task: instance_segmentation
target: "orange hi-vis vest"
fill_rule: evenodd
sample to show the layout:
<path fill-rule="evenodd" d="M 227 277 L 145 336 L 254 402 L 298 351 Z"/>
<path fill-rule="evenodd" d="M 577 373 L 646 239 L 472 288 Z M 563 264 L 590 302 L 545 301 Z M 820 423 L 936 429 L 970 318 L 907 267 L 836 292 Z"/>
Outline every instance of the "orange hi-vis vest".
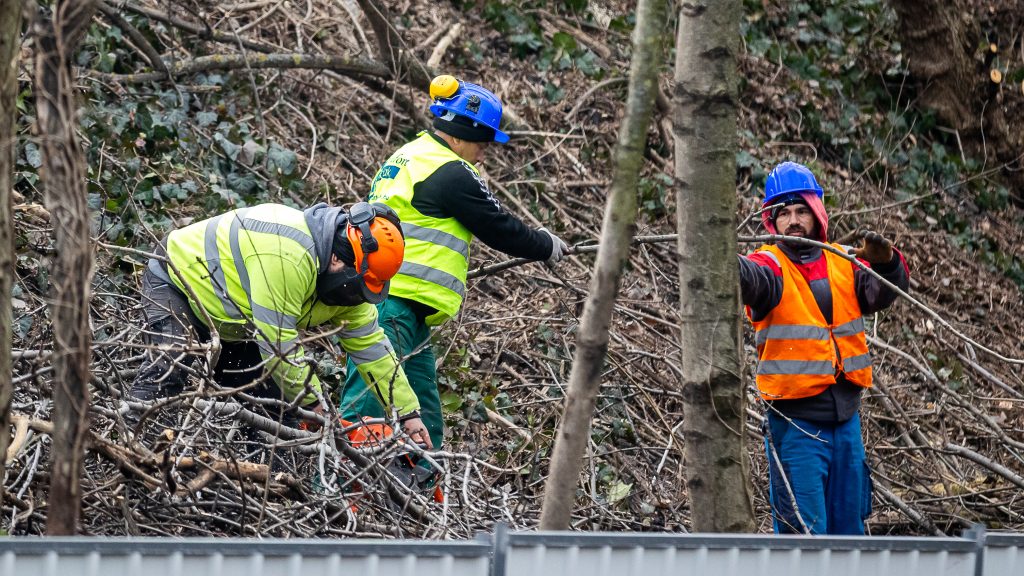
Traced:
<path fill-rule="evenodd" d="M 833 323 L 827 324 L 808 283 L 792 261 L 776 246 L 765 246 L 758 250 L 769 253 L 782 269 L 783 291 L 779 304 L 762 320 L 752 321 L 759 358 L 756 379 L 758 388 L 764 400 L 796 399 L 815 396 L 836 382 L 836 375 L 841 372 L 854 384 L 867 388 L 872 384 L 871 357 L 867 347 L 863 319 L 854 288 L 854 269 L 850 262 L 828 251 L 824 251 L 833 304 Z M 843 249 L 839 244 L 831 244 L 836 248 Z"/>

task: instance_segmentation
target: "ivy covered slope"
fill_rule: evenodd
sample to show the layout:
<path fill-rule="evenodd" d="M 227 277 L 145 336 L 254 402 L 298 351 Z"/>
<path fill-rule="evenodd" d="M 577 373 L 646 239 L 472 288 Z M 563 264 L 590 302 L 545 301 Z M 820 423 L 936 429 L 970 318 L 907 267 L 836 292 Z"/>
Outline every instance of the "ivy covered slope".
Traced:
<path fill-rule="evenodd" d="M 396 147 L 428 126 L 424 91 L 380 76 L 295 68 L 218 70 L 179 75 L 175 81 L 136 81 L 153 67 L 127 32 L 98 16 L 76 56 L 82 105 L 81 135 L 87 151 L 97 262 L 93 304 L 95 396 L 94 434 L 126 448 L 123 457 L 150 476 L 96 453 L 86 463 L 84 529 L 95 534 L 468 536 L 501 520 L 519 529 L 535 526 L 594 254 L 581 251 L 554 270 L 533 264 L 471 279 L 464 313 L 434 334 L 449 438 L 448 504 L 424 503 L 425 516 L 398 509 L 363 475 L 359 483 L 368 496 L 353 510 L 348 492 L 329 489 L 357 471 L 345 468 L 323 482 L 317 458 L 297 457 L 285 471 L 300 482 L 280 488 L 224 474 L 191 492 L 180 489 L 200 476 L 196 470 L 159 465 L 201 453 L 216 459 L 259 459 L 258 452 L 241 448 L 230 419 L 170 406 L 158 420 L 180 440 L 161 444 L 159 463 L 131 450 L 116 414 L 116 396 L 129 385 L 140 363 L 139 278 L 145 256 L 110 246 L 150 251 L 168 230 L 231 208 L 270 201 L 301 207 L 315 202 L 348 203 L 362 198 L 377 167 Z M 765 175 L 777 161 L 794 160 L 810 165 L 824 186 L 834 239 L 869 227 L 894 240 L 910 264 L 917 305 L 904 301 L 870 321 L 877 386 L 864 403 L 865 436 L 877 489 L 871 533 L 952 534 L 973 522 L 1024 530 L 1024 505 L 1013 497 L 1024 483 L 1024 384 L 1012 359 L 1024 358 L 1019 332 L 1024 276 L 1024 218 L 997 166 L 961 152 L 957 138 L 916 105 L 890 7 L 877 0 L 745 1 L 742 22 L 740 147 L 737 151 L 737 223 L 759 207 Z M 574 244 L 597 239 L 628 78 L 633 3 L 610 0 L 413 2 L 383 2 L 406 50 L 422 62 L 492 88 L 504 101 L 513 142 L 489 148 L 483 171 L 498 201 L 533 226 L 547 226 Z M 636 244 L 621 290 L 574 526 L 581 529 L 680 531 L 690 523 L 679 425 L 676 246 L 671 241 Z M 121 15 L 171 65 L 219 55 L 298 52 L 379 59 L 372 26 L 355 2 L 224 5 L 177 1 L 145 4 Z M 33 94 L 26 75 L 18 105 L 21 134 L 17 152 L 18 276 L 15 289 L 16 411 L 46 420 L 49 382 L 45 352 L 52 340 L 45 302 L 51 246 L 50 223 L 37 188 L 40 153 L 29 137 Z M 666 54 L 660 103 L 645 152 L 638 235 L 671 234 L 675 225 L 671 109 L 673 53 Z M 45 511 L 47 444 L 34 439 L 11 465 L 7 490 L 19 497 L 12 533 L 40 532 Z M 751 393 L 747 435 L 760 531 L 770 531 L 759 419 L 764 409 Z M 1024 75 L 1014 21 L 981 9 L 976 13 L 1006 45 L 1000 53 L 1007 78 Z M 310 355 L 335 393 L 344 367 L 325 338 L 310 344 Z M 504 256 L 475 243 L 473 267 L 503 260 Z M 134 503 L 126 521 L 121 499 Z M 760 232 L 748 223 L 738 233 Z"/>

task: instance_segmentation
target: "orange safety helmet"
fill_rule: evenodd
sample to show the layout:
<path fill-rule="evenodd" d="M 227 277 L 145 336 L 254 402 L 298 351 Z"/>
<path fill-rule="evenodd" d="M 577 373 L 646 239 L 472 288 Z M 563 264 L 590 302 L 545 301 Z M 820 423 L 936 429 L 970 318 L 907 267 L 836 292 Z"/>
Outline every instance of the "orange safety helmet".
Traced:
<path fill-rule="evenodd" d="M 404 236 L 399 218 L 393 209 L 382 203 L 372 203 L 360 202 L 353 205 L 348 211 L 348 221 L 345 231 L 346 238 L 353 249 L 355 266 L 363 281 L 364 286 L 363 294 L 368 302 L 375 304 L 384 300 L 388 293 L 390 279 L 399 272 L 404 256 Z"/>

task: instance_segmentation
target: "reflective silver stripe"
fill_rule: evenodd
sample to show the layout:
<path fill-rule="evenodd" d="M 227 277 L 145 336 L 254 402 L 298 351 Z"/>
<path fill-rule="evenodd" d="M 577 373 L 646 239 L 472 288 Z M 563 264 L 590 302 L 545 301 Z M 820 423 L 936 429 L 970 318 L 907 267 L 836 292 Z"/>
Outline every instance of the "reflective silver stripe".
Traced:
<path fill-rule="evenodd" d="M 831 361 L 811 361 L 789 360 L 764 360 L 759 363 L 757 373 L 759 375 L 831 375 L 835 373 L 835 367 Z"/>
<path fill-rule="evenodd" d="M 872 359 L 870 353 L 863 354 L 843 359 L 843 366 L 844 372 L 848 373 L 870 367 Z"/>
<path fill-rule="evenodd" d="M 786 325 L 772 324 L 756 332 L 755 337 L 756 344 L 759 346 L 765 343 L 770 339 L 805 340 L 829 340 L 829 332 L 826 328 L 808 325 Z"/>
<path fill-rule="evenodd" d="M 227 285 L 218 247 L 217 234 L 222 214 L 209 221 L 204 232 L 204 246 L 205 258 L 210 276 L 210 281 L 213 292 L 218 298 L 227 316 L 232 319 L 241 319 L 243 316 L 239 308 L 230 298 L 227 293 Z"/>
<path fill-rule="evenodd" d="M 284 356 L 286 357 L 296 351 L 298 347 L 297 339 L 291 339 L 279 342 L 271 342 L 261 339 L 257 339 L 257 343 L 260 350 L 264 357 Z"/>
<path fill-rule="evenodd" d="M 402 222 L 402 230 L 406 237 L 438 245 L 443 246 L 460 254 L 465 258 L 469 259 L 469 243 L 449 233 L 435 229 L 423 227 L 413 224 Z"/>
<path fill-rule="evenodd" d="M 374 333 L 378 330 L 378 324 L 376 320 L 361 327 L 350 330 L 343 330 L 339 332 L 339 337 L 343 339 L 358 338 L 368 336 Z"/>
<path fill-rule="evenodd" d="M 316 261 L 315 247 L 311 236 L 293 227 L 277 223 L 267 222 L 251 218 L 246 218 L 242 220 L 241 225 L 247 231 L 277 235 L 293 240 L 301 245 L 309 254 Z"/>
<path fill-rule="evenodd" d="M 759 254 L 763 254 L 767 256 L 772 259 L 779 268 L 782 267 L 780 262 L 776 255 L 773 252 L 766 250 L 758 252 Z"/>
<path fill-rule="evenodd" d="M 356 365 L 376 361 L 391 354 L 391 349 L 383 342 L 379 342 L 363 350 L 355 351 L 348 351 L 349 357 Z"/>
<path fill-rule="evenodd" d="M 438 285 L 457 293 L 460 297 L 465 295 L 465 284 L 454 276 L 448 273 L 420 264 L 408 262 L 403 263 L 398 273 L 421 279 Z"/>
<path fill-rule="evenodd" d="M 852 336 L 864 332 L 864 322 L 862 316 L 849 322 L 840 325 L 833 329 L 833 334 L 838 337 Z"/>
<path fill-rule="evenodd" d="M 253 318 L 258 321 L 278 327 L 282 329 L 287 329 L 296 330 L 298 322 L 296 317 L 279 311 L 264 307 L 253 302 L 252 307 Z"/>
<path fill-rule="evenodd" d="M 248 272 L 243 259 L 239 239 L 239 230 L 241 226 L 241 222 L 247 209 L 242 209 L 235 212 L 230 225 L 229 236 L 229 242 L 236 270 L 238 274 L 240 283 L 251 305 L 251 289 Z"/>

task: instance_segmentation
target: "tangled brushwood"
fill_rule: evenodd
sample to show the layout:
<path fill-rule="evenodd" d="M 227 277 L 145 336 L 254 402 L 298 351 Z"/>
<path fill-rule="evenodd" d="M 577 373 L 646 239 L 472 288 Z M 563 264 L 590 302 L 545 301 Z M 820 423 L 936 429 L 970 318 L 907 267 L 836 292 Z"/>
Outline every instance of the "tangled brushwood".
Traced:
<path fill-rule="evenodd" d="M 388 2 L 405 56 L 492 87 L 507 104 L 508 147 L 491 146 L 482 172 L 497 200 L 533 227 L 547 226 L 578 248 L 555 269 L 536 264 L 501 267 L 503 256 L 475 242 L 464 312 L 434 334 L 447 431 L 444 451 L 422 454 L 397 432 L 361 442 L 333 415 L 321 430 L 283 429 L 275 423 L 287 404 L 217 386 L 202 342 L 183 349 L 191 380 L 185 392 L 146 406 L 125 399 L 143 359 L 139 275 L 149 251 L 168 230 L 234 207 L 262 202 L 343 204 L 362 199 L 380 162 L 425 124 L 426 91 L 406 74 L 393 77 L 370 41 L 372 24 L 354 2 L 228 4 L 186 1 L 131 3 L 120 13 L 128 33 L 98 16 L 82 48 L 83 136 L 87 141 L 95 266 L 90 305 L 92 340 L 90 430 L 82 486 L 82 533 L 99 535 L 468 537 L 501 521 L 516 529 L 535 528 L 596 251 L 586 247 L 598 239 L 629 68 L 628 2 L 588 2 L 587 16 L 546 4 Z M 823 184 L 833 238 L 870 228 L 893 240 L 912 268 L 911 297 L 867 321 L 876 379 L 862 406 L 863 430 L 875 487 L 871 534 L 955 534 L 974 523 L 1024 531 L 1024 401 L 1020 309 L 1024 279 L 1024 217 L 991 167 L 965 161 L 950 134 L 921 127 L 920 114 L 900 99 L 899 49 L 885 4 L 819 1 L 823 8 L 863 20 L 843 49 L 799 59 L 780 47 L 816 48 L 803 34 L 824 25 L 811 13 L 805 26 L 784 26 L 789 2 L 748 3 L 744 34 L 737 196 L 739 235 L 756 236 L 764 168 L 788 158 L 814 163 Z M 691 527 L 681 425 L 678 247 L 671 235 L 676 225 L 668 70 L 642 168 L 637 235 L 619 292 L 590 443 L 576 497 L 572 527 L 589 530 L 684 531 Z M 19 142 L 15 205 L 18 259 L 14 307 L 14 441 L 8 453 L 0 527 L 14 534 L 40 534 L 55 503 L 48 496 L 51 455 L 54 333 L 47 300 L 54 231 L 37 186 L 38 150 L 27 138 Z M 765 408 L 753 389 L 754 341 L 746 326 L 747 444 L 759 532 L 771 532 L 762 424 Z M 303 343 L 333 405 L 344 377 L 344 358 L 329 333 L 306 334 Z M 441 474 L 420 474 L 416 461 Z M 147 60 L 162 55 L 165 71 Z"/>

